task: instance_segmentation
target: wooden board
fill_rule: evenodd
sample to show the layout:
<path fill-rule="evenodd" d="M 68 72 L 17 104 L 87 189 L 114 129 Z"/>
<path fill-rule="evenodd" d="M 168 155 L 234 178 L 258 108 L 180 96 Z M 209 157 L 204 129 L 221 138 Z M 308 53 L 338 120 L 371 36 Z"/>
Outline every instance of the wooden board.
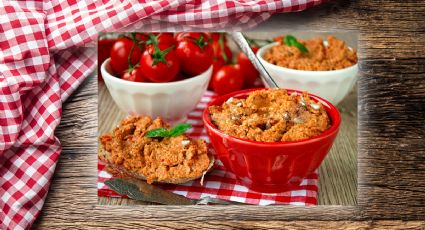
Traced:
<path fill-rule="evenodd" d="M 77 225 L 85 227 L 82 229 L 108 229 L 112 226 L 119 229 L 216 229 L 220 230 L 227 229 L 283 229 L 302 230 L 314 227 L 316 229 L 333 229 L 337 230 L 352 229 L 393 229 L 397 230 L 416 229 L 424 229 L 425 221 L 343 221 L 335 221 L 331 222 L 327 221 L 250 221 L 238 220 L 226 221 L 214 220 L 198 222 L 194 220 L 182 221 L 178 221 L 174 220 L 158 222 L 141 221 L 136 219 L 114 222 L 102 219 L 101 221 L 106 221 L 99 223 L 88 222 L 83 221 L 74 223 L 63 223 L 59 221 L 48 226 L 57 229 L 73 228 Z"/>
<path fill-rule="evenodd" d="M 300 228 L 312 227 L 319 228 L 376 228 L 423 229 L 425 216 L 425 147 L 424 143 L 425 133 L 424 104 L 425 96 L 425 6 L 422 1 L 405 1 L 398 3 L 391 3 L 384 1 L 340 1 L 328 4 L 303 12 L 277 15 L 270 21 L 263 23 L 260 28 L 269 29 L 290 28 L 323 30 L 340 29 L 359 31 L 360 37 L 361 77 L 358 84 L 359 147 L 358 152 L 358 189 L 357 206 L 330 206 L 302 207 L 284 206 L 258 207 L 216 206 L 212 207 L 198 206 L 194 207 L 156 206 L 114 206 L 97 204 L 96 179 L 97 96 L 96 79 L 90 79 L 64 105 L 61 126 L 56 132 L 63 145 L 63 151 L 42 213 L 33 227 L 42 229 L 61 228 L 134 228 L 139 227 L 152 228 L 152 226 L 182 228 L 241 228 L 254 226 L 258 228 L 279 228 L 283 227 Z M 394 219 L 401 219 L 404 221 L 391 221 Z"/>

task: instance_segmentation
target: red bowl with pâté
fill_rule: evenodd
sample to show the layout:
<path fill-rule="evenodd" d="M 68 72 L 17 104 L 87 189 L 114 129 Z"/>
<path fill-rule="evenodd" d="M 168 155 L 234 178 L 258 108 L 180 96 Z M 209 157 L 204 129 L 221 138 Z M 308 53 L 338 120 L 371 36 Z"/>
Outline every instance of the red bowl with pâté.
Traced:
<path fill-rule="evenodd" d="M 215 105 L 221 105 L 230 98 L 246 98 L 252 92 L 259 89 L 251 89 L 234 92 L 214 99 L 203 112 L 203 121 L 212 145 L 216 156 L 223 164 L 226 169 L 234 173 L 241 184 L 255 191 L 269 193 L 274 193 L 287 191 L 298 187 L 304 178 L 315 171 L 320 165 L 330 150 L 338 133 L 341 121 L 340 114 L 336 107 L 326 100 L 315 95 L 309 94 L 310 98 L 322 105 L 328 115 L 331 124 L 329 128 L 317 136 L 307 139 L 299 141 L 283 142 L 261 142 L 249 140 L 231 136 L 218 129 L 212 122 L 209 111 L 209 107 Z M 294 92 L 302 94 L 301 91 L 287 89 L 288 94 Z"/>

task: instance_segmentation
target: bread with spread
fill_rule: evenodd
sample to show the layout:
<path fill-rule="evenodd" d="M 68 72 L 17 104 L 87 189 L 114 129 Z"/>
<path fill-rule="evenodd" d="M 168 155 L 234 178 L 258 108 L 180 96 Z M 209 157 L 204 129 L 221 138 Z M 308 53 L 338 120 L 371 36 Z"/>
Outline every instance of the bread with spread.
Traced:
<path fill-rule="evenodd" d="M 139 179 L 145 180 L 149 183 L 157 182 L 162 183 L 181 184 L 201 177 L 214 165 L 214 158 L 209 152 L 206 144 L 204 140 L 195 140 L 182 133 L 177 136 L 157 137 L 148 137 L 147 133 L 152 130 L 164 128 L 169 129 L 170 125 L 166 123 L 160 118 L 153 119 L 147 116 L 130 116 L 121 121 L 120 125 L 111 132 L 100 136 L 100 145 L 98 153 L 99 159 L 105 163 L 109 172 L 119 172 L 133 177 Z"/>

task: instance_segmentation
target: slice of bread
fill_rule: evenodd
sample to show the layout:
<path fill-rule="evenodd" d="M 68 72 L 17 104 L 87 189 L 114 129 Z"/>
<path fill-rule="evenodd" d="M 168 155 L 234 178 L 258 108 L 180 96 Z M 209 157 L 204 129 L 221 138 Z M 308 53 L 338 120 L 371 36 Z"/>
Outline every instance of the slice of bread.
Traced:
<path fill-rule="evenodd" d="M 105 163 L 107 167 L 107 171 L 111 173 L 115 176 L 124 178 L 125 177 L 130 177 L 141 180 L 146 180 L 146 177 L 144 175 L 127 170 L 122 166 L 113 164 L 111 153 L 105 150 L 104 146 L 99 142 L 98 156 L 101 161 Z M 211 170 L 214 165 L 215 159 L 212 153 L 208 151 L 208 156 L 210 160 L 210 163 L 207 169 L 200 175 L 195 177 L 187 178 L 178 178 L 174 179 L 172 178 L 167 180 L 157 181 L 155 179 L 154 183 L 182 184 L 196 179 L 201 178 L 201 183 L 202 185 L 204 175 Z"/>

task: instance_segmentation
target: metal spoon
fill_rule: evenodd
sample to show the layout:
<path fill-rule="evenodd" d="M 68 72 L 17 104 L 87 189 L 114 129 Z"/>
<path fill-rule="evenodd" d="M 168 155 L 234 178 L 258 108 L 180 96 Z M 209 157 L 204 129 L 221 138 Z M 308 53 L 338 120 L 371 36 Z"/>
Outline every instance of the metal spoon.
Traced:
<path fill-rule="evenodd" d="M 259 60 L 255 54 L 252 50 L 248 42 L 241 32 L 232 32 L 231 35 L 236 44 L 239 46 L 242 51 L 254 65 L 255 67 L 259 72 L 262 79 L 272 88 L 279 88 L 275 81 L 273 79 Z"/>

